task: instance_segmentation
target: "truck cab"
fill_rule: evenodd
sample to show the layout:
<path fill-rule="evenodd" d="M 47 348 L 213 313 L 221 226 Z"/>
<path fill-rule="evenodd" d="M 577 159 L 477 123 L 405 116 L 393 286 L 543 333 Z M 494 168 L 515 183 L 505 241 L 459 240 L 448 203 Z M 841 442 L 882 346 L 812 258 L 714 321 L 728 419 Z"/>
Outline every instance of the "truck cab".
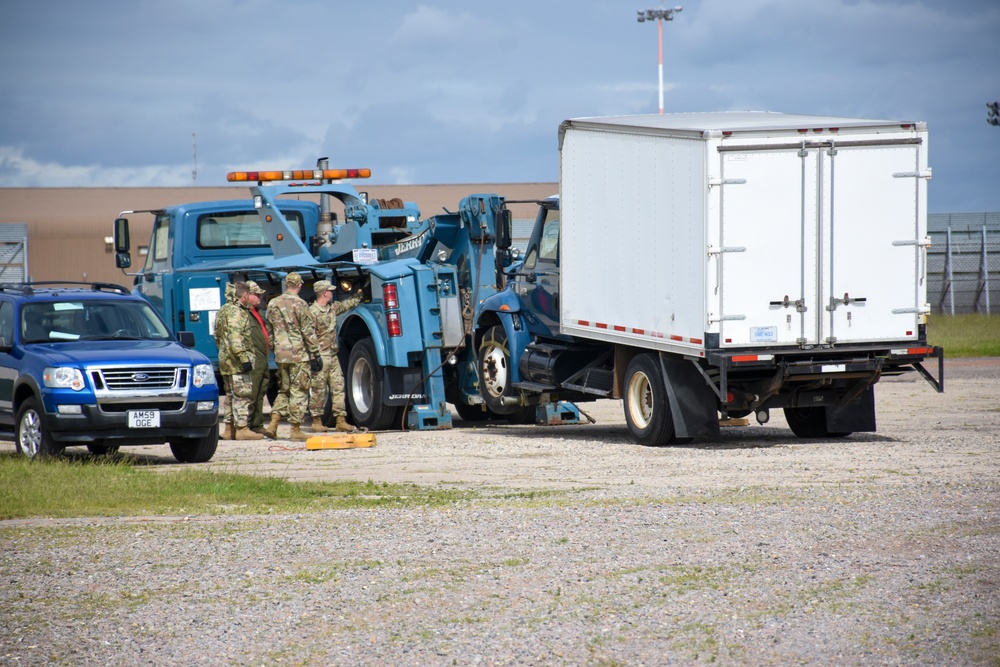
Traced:
<path fill-rule="evenodd" d="M 173 332 L 191 331 L 195 337 L 197 349 L 217 363 L 218 351 L 213 338 L 215 314 L 224 303 L 224 291 L 231 273 L 240 268 L 258 268 L 274 258 L 252 199 L 189 203 L 151 211 L 125 211 L 116 220 L 117 261 L 119 268 L 127 268 L 131 263 L 128 245 L 128 215 L 147 213 L 154 215 L 153 229 L 143 267 L 133 275 L 133 292 L 146 298 L 167 322 Z M 315 234 L 320 220 L 320 208 L 316 203 L 305 201 L 283 203 L 283 212 L 299 239 L 304 243 Z"/>

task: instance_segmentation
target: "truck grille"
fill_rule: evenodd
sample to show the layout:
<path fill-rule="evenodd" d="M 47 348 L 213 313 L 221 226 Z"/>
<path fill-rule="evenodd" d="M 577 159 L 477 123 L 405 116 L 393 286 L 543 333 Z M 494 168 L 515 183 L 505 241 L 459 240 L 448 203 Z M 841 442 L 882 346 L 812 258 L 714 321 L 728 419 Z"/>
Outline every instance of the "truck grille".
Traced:
<path fill-rule="evenodd" d="M 99 390 L 119 391 L 150 390 L 180 388 L 187 387 L 187 370 L 183 368 L 171 367 L 144 367 L 121 367 L 97 369 L 91 369 L 91 375 L 95 388 Z"/>

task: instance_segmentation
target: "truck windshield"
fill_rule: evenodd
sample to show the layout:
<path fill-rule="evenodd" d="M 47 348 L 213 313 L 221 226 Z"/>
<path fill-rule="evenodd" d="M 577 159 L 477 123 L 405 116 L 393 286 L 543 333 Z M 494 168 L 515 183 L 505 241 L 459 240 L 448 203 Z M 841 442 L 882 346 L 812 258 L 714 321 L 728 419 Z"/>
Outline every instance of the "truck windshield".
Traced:
<path fill-rule="evenodd" d="M 199 248 L 206 249 L 241 248 L 268 248 L 269 244 L 260 219 L 255 210 L 243 211 L 219 212 L 201 216 L 197 224 L 197 243 Z M 301 240 L 305 240 L 304 222 L 301 213 L 297 211 L 282 211 L 286 218 Z"/>
<path fill-rule="evenodd" d="M 150 306 L 144 302 L 136 301 L 69 300 L 50 302 L 38 302 L 27 304 L 22 308 L 20 327 L 22 342 L 27 343 L 44 343 L 83 340 L 168 340 L 173 337 Z"/>

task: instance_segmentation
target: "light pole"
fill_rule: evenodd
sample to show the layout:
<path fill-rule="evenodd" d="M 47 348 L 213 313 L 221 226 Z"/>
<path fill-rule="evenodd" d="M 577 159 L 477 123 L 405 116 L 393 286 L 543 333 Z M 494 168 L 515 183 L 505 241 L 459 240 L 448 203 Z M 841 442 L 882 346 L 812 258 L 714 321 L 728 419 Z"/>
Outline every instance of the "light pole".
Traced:
<path fill-rule="evenodd" d="M 658 28 L 659 66 L 659 113 L 664 114 L 663 71 L 663 40 L 662 23 L 664 20 L 669 21 L 673 20 L 673 14 L 682 11 L 682 6 L 677 6 L 673 8 L 663 8 L 655 9 L 637 10 L 637 21 L 641 23 L 648 21 L 656 20 Z"/>

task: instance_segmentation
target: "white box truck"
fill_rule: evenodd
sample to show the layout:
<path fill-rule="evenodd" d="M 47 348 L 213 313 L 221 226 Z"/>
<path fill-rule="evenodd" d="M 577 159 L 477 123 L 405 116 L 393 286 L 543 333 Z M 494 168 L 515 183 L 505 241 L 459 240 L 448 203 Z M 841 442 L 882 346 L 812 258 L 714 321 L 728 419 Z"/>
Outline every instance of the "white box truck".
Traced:
<path fill-rule="evenodd" d="M 482 395 L 489 410 L 503 414 L 557 398 L 574 401 L 621 397 L 632 438 L 643 444 L 662 444 L 697 436 L 718 436 L 719 418 L 753 415 L 764 424 L 772 408 L 783 408 L 791 429 L 801 437 L 833 437 L 875 429 L 874 386 L 882 376 L 917 371 L 939 391 L 943 391 L 943 351 L 926 343 L 927 199 L 927 129 L 925 123 L 757 112 L 726 112 L 584 118 L 565 121 L 559 129 L 560 195 L 543 202 L 523 262 L 504 291 L 484 303 L 478 321 L 479 369 Z M 921 365 L 930 356 L 938 359 L 937 379 Z M 502 223 L 499 246 L 508 244 Z"/>

